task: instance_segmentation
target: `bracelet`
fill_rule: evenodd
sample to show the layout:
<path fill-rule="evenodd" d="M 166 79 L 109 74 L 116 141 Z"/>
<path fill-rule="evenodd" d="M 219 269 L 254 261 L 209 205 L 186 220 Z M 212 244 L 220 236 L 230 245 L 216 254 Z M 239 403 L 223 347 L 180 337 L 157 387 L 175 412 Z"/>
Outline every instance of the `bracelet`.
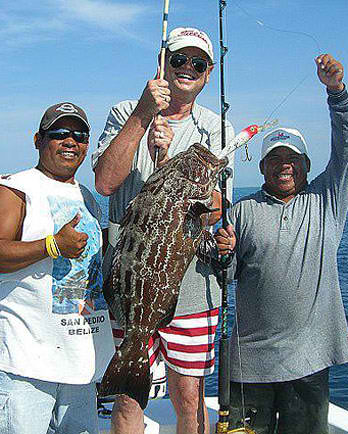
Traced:
<path fill-rule="evenodd" d="M 61 256 L 61 253 L 55 238 L 56 237 L 52 236 L 54 244 L 56 251 L 56 253 L 59 255 L 57 256 Z"/>
<path fill-rule="evenodd" d="M 51 258 L 56 259 L 61 255 L 59 248 L 55 239 L 53 235 L 48 235 L 45 239 L 45 243 L 47 252 L 48 254 Z"/>

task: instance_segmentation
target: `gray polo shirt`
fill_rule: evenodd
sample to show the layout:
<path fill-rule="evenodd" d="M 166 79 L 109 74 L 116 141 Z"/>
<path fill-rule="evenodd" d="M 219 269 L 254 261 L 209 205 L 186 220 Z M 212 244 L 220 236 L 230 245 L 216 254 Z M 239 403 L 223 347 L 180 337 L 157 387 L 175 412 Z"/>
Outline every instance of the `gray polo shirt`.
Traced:
<path fill-rule="evenodd" d="M 328 100 L 332 124 L 332 148 L 330 160 L 325 170 L 291 201 L 286 204 L 262 190 L 242 199 L 232 207 L 230 218 L 235 227 L 237 238 L 236 261 L 230 270 L 237 280 L 236 294 L 239 323 L 243 380 L 247 382 L 258 382 L 287 381 L 306 376 L 335 364 L 348 363 L 348 337 L 346 320 L 339 285 L 337 265 L 337 252 L 346 220 L 348 203 L 348 96 L 345 90 L 338 94 L 329 94 Z M 231 336 L 232 380 L 241 381 L 235 328 Z"/>
<path fill-rule="evenodd" d="M 191 115 L 186 119 L 178 121 L 168 120 L 169 124 L 174 132 L 174 137 L 169 149 L 169 158 L 187 149 L 193 143 L 199 143 L 205 146 L 214 153 L 221 150 L 221 121 L 219 116 L 210 110 L 198 104 L 194 104 Z M 181 315 L 206 311 L 220 305 L 220 290 L 218 286 L 212 269 L 194 258 L 185 275 L 181 287 L 176 311 L 176 315 Z M 109 199 L 109 217 L 112 227 L 120 222 L 130 201 L 138 194 L 149 176 L 153 173 L 154 167 L 148 149 L 147 142 L 148 130 L 141 140 L 133 161 L 131 172 L 124 182 Z M 137 101 L 128 100 L 119 103 L 111 109 L 103 132 L 98 143 L 98 149 L 92 154 L 92 164 L 94 168 L 98 159 L 109 145 L 111 141 L 118 133 L 137 105 Z M 109 244 L 104 261 L 104 274 L 107 275 L 110 268 L 113 255 L 113 247 Z M 234 137 L 234 130 L 231 124 L 226 122 L 226 144 Z M 228 179 L 228 199 L 232 202 L 232 179 Z M 229 166 L 233 168 L 233 154 L 229 159 Z"/>

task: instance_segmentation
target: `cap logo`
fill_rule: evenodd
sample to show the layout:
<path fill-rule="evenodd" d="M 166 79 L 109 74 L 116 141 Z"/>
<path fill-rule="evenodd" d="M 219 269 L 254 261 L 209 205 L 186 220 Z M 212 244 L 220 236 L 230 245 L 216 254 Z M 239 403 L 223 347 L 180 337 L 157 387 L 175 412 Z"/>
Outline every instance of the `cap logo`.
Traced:
<path fill-rule="evenodd" d="M 78 111 L 72 104 L 68 103 L 65 103 L 56 108 L 56 111 L 60 111 L 64 113 L 78 113 Z"/>
<path fill-rule="evenodd" d="M 278 135 L 270 139 L 270 141 L 272 141 L 285 140 L 290 138 L 290 136 L 283 133 L 279 133 Z"/>
<path fill-rule="evenodd" d="M 208 45 L 209 45 L 208 42 L 204 36 L 199 32 L 192 30 L 185 30 L 180 33 L 181 36 L 192 36 L 197 37 L 201 39 Z"/>

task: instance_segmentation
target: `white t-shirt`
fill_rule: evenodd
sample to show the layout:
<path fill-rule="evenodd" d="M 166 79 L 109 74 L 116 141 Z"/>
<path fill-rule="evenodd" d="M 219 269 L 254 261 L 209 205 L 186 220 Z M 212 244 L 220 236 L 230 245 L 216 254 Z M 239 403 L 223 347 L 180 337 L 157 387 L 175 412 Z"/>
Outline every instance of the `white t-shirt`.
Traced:
<path fill-rule="evenodd" d="M 101 253 L 101 232 L 98 220 L 99 209 L 90 192 L 83 186 L 55 181 L 47 177 L 36 169 L 31 169 L 0 179 L 0 184 L 14 188 L 25 193 L 26 207 L 26 215 L 23 224 L 22 241 L 31 241 L 45 238 L 48 234 L 55 234 L 78 213 L 82 216 L 75 230 L 89 234 L 88 243 L 82 255 L 76 259 L 68 259 L 61 256 L 54 260 L 48 257 L 18 271 L 0 274 L 0 369 L 18 375 L 47 381 L 72 384 L 85 384 L 98 379 L 102 376 L 114 352 L 112 337 L 107 307 L 102 292 Z"/>

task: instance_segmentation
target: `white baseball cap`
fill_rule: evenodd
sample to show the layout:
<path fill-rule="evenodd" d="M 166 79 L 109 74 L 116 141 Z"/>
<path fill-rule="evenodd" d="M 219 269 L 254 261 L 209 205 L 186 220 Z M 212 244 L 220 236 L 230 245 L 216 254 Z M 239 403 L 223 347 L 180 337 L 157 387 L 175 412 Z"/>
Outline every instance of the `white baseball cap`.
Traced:
<path fill-rule="evenodd" d="M 276 148 L 281 146 L 286 147 L 294 151 L 299 154 L 304 154 L 308 156 L 308 151 L 306 143 L 302 135 L 299 131 L 295 129 L 285 128 L 277 128 L 264 136 L 262 144 L 261 155 L 261 160 L 263 160 L 269 152 Z"/>
<path fill-rule="evenodd" d="M 209 57 L 212 63 L 213 61 L 213 47 L 211 41 L 206 33 L 195 28 L 185 28 L 181 27 L 175 29 L 170 32 L 167 42 L 167 46 L 170 52 L 179 50 L 186 47 L 195 47 L 199 48 L 205 52 Z"/>

